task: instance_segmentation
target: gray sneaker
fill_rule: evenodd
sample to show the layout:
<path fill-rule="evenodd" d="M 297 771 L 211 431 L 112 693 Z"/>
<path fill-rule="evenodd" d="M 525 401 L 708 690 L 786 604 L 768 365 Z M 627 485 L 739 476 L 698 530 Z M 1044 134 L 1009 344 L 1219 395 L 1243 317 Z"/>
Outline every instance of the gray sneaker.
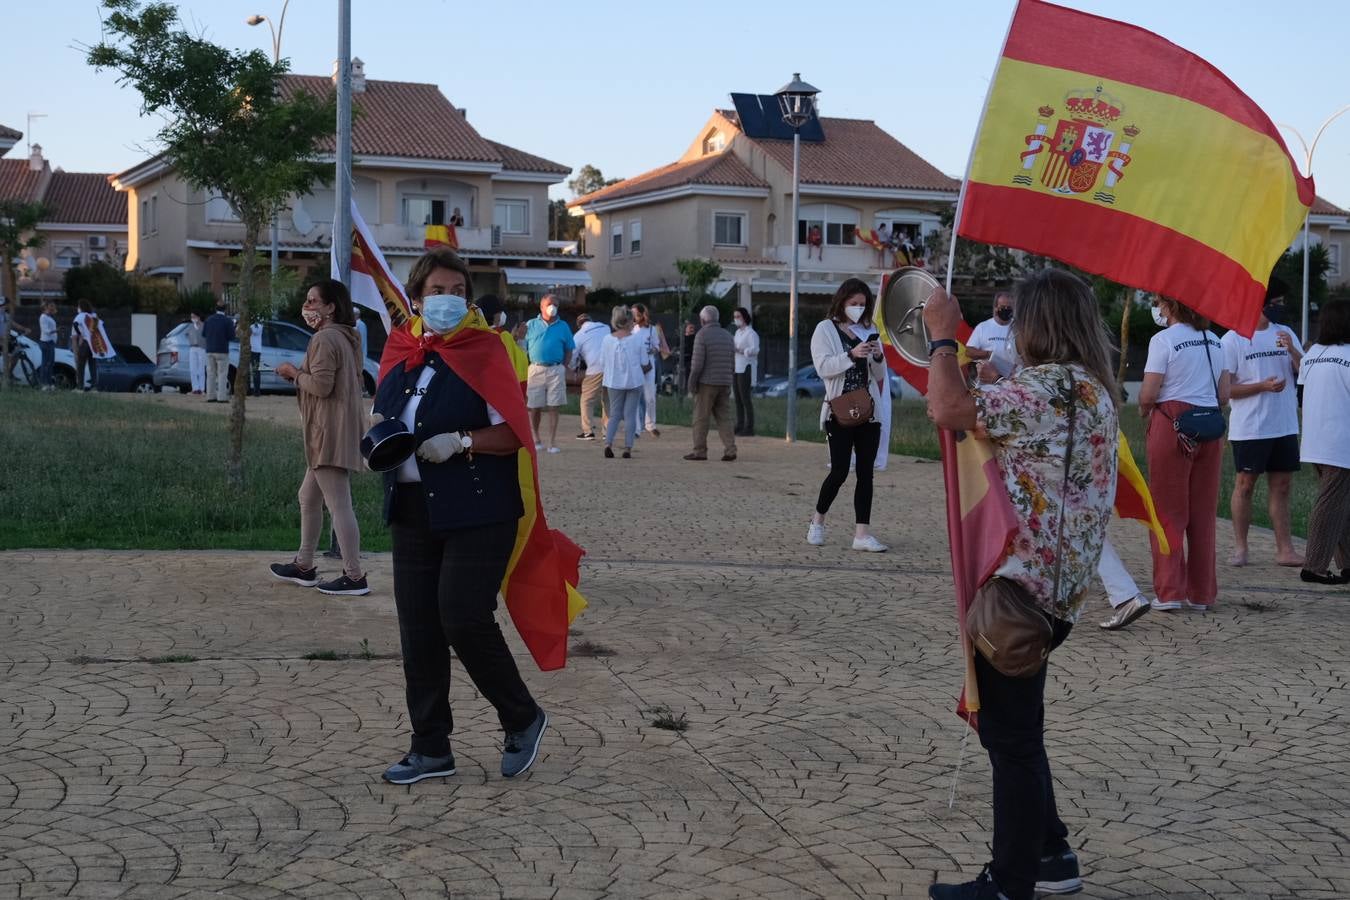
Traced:
<path fill-rule="evenodd" d="M 1105 630 L 1119 630 L 1127 626 L 1149 611 L 1152 607 L 1150 601 L 1141 595 L 1136 595 L 1134 598 L 1115 608 L 1110 617 L 1100 623 L 1100 627 Z"/>
<path fill-rule="evenodd" d="M 394 784 L 411 784 L 428 778 L 453 776 L 456 772 L 455 760 L 452 753 L 442 757 L 432 757 L 417 753 L 409 753 L 399 762 L 389 767 L 382 775 L 385 780 Z"/>
<path fill-rule="evenodd" d="M 542 736 L 548 722 L 548 715 L 540 707 L 535 719 L 525 730 L 506 733 L 501 770 L 503 776 L 507 778 L 514 777 L 526 771 L 535 761 Z"/>

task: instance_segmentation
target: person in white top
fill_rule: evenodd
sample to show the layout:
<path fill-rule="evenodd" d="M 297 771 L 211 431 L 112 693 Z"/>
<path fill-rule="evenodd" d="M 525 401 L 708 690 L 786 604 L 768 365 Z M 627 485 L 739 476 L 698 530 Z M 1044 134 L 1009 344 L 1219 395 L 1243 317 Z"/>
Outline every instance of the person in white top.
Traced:
<path fill-rule="evenodd" d="M 608 396 L 610 414 L 606 428 L 604 457 L 614 458 L 612 446 L 619 421 L 623 420 L 625 428 L 625 442 L 622 457 L 628 459 L 637 436 L 639 416 L 638 407 L 646 376 L 652 367 L 647 348 L 633 329 L 633 314 L 627 306 L 615 306 L 612 312 L 611 325 L 614 331 L 602 339 L 601 350 L 602 380 Z"/>
<path fill-rule="evenodd" d="M 51 391 L 55 390 L 53 377 L 54 359 L 58 329 L 55 317 L 57 309 L 55 302 L 47 301 L 42 304 L 42 310 L 39 320 L 39 345 L 41 356 L 41 367 L 39 371 L 39 379 L 43 391 Z"/>
<path fill-rule="evenodd" d="M 632 333 L 642 345 L 648 357 L 640 405 L 646 431 L 656 437 L 661 436 L 656 424 L 656 389 L 657 369 L 656 358 L 658 354 L 662 360 L 669 359 L 671 352 L 661 326 L 650 318 L 647 307 L 641 303 L 631 305 L 631 315 L 634 323 Z"/>
<path fill-rule="evenodd" d="M 250 327 L 250 348 L 251 352 L 250 365 L 250 393 L 254 396 L 261 396 L 261 363 L 263 328 L 262 323 L 254 322 Z"/>
<path fill-rule="evenodd" d="M 1303 400 L 1304 433 L 1301 456 L 1302 461 L 1313 465 L 1319 477 L 1320 489 L 1309 517 L 1306 559 L 1301 574 L 1302 581 L 1325 584 L 1350 584 L 1350 301 L 1336 300 L 1324 304 L 1320 310 L 1317 342 L 1310 346 L 1300 369 L 1299 382 L 1304 387 Z M 1329 569 L 1333 556 L 1342 571 L 1334 576 Z"/>
<path fill-rule="evenodd" d="M 607 429 L 608 420 L 608 399 L 603 386 L 603 366 L 601 350 L 603 339 L 610 334 L 610 327 L 601 322 L 592 321 L 589 315 L 583 313 L 577 317 L 577 329 L 574 335 L 575 351 L 572 357 L 572 365 L 585 373 L 581 380 L 580 403 L 581 430 L 575 439 L 586 441 L 595 440 L 595 405 L 599 402 L 601 430 Z"/>
<path fill-rule="evenodd" d="M 1154 318 L 1163 329 L 1151 338 L 1139 400 L 1140 415 L 1146 420 L 1149 487 L 1160 517 L 1171 524 L 1178 537 L 1169 554 L 1161 554 L 1155 537 L 1151 539 L 1154 570 L 1155 610 L 1211 610 L 1218 596 L 1215 539 L 1223 441 L 1196 442 L 1185 438 L 1174 427 L 1175 420 L 1190 409 L 1223 407 L 1229 400 L 1230 375 L 1223 367 L 1222 345 L 1201 316 L 1171 298 L 1161 298 L 1154 307 Z"/>
<path fill-rule="evenodd" d="M 1235 547 L 1229 564 L 1242 567 L 1248 563 L 1248 535 L 1251 519 L 1252 499 L 1257 482 L 1264 472 L 1268 481 L 1268 509 L 1276 539 L 1275 563 L 1282 566 L 1301 567 L 1304 561 L 1292 544 L 1289 504 L 1293 474 L 1300 469 L 1298 435 L 1299 428 L 1297 390 L 1294 382 L 1302 359 L 1302 346 L 1293 331 L 1280 323 L 1284 308 L 1285 284 L 1273 277 L 1268 287 L 1266 305 L 1251 339 L 1229 330 L 1222 339 L 1224 367 L 1232 376 L 1232 399 L 1229 432 L 1236 474 L 1231 503 Z"/>
<path fill-rule="evenodd" d="M 760 345 L 759 336 L 752 326 L 752 316 L 749 310 L 743 307 L 734 309 L 733 319 L 736 329 L 733 337 L 735 349 L 733 391 L 736 411 L 736 422 L 734 433 L 739 436 L 749 436 L 755 434 L 752 398 L 752 387 L 755 381 Z"/>
<path fill-rule="evenodd" d="M 1014 316 L 1014 303 L 1012 295 L 1004 290 L 995 294 L 993 317 L 980 322 L 974 329 L 966 343 L 967 351 L 970 358 L 980 363 L 982 369 L 992 366 L 999 377 L 1009 377 L 1015 368 L 1009 345 L 1011 324 Z"/>

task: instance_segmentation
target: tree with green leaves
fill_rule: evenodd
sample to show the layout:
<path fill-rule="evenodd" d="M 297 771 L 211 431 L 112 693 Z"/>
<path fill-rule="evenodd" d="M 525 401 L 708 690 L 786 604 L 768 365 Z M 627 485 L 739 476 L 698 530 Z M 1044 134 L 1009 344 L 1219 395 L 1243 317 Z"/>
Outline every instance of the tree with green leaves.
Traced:
<path fill-rule="evenodd" d="M 259 291 L 255 281 L 256 251 L 264 231 L 293 195 L 303 195 L 331 178 L 331 167 L 316 160 L 321 140 L 334 132 L 335 98 L 280 90 L 280 78 L 289 68 L 287 60 L 273 62 L 263 50 L 239 51 L 226 49 L 181 28 L 174 4 L 137 0 L 101 0 L 105 14 L 102 41 L 87 52 L 88 64 L 117 72 L 119 83 L 132 86 L 142 95 L 142 115 L 156 114 L 167 121 L 157 134 L 164 160 L 192 187 L 224 198 L 245 227 L 239 264 L 238 374 L 250 371 L 250 326 L 271 303 L 269 292 Z M 247 377 L 236 377 L 230 417 L 230 442 L 226 465 L 227 480 L 237 489 L 243 486 L 242 456 Z"/>
<path fill-rule="evenodd" d="M 589 164 L 585 164 L 578 170 L 577 175 L 567 182 L 569 189 L 578 197 L 595 192 L 602 188 L 616 183 L 623 179 L 606 179 L 599 168 Z"/>
<path fill-rule="evenodd" d="M 16 312 L 18 303 L 18 279 L 14 261 L 26 249 L 35 249 L 45 243 L 45 238 L 35 230 L 38 224 L 47 214 L 47 208 L 39 202 L 28 202 L 12 199 L 0 201 L 0 258 L 3 264 L 3 292 L 9 303 L 9 312 L 11 316 Z M 0 390 L 7 390 L 9 386 L 10 359 L 9 334 L 2 334 L 0 338 Z"/>

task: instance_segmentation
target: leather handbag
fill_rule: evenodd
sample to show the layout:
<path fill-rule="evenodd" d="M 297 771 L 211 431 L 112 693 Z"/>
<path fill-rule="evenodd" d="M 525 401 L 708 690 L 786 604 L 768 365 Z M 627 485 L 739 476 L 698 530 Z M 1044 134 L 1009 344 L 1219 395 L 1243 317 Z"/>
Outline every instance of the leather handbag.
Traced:
<path fill-rule="evenodd" d="M 868 388 L 864 387 L 845 392 L 838 397 L 828 401 L 834 419 L 837 425 L 848 428 L 856 427 L 871 421 L 874 410 L 874 401 Z"/>
<path fill-rule="evenodd" d="M 1015 581 L 995 576 L 980 587 L 967 614 L 966 623 L 967 634 L 977 650 L 1000 673 L 1010 677 L 1025 678 L 1034 676 L 1044 664 L 1049 654 L 1053 633 L 1049 617 L 1038 608 L 1027 590 Z"/>
<path fill-rule="evenodd" d="M 1051 618 L 1039 608 L 1028 591 L 1016 582 L 995 575 L 978 589 L 967 613 L 965 622 L 966 634 L 982 657 L 1001 674 L 1015 678 L 1029 678 L 1037 674 L 1049 655 L 1053 637 Z M 1068 431 L 1061 502 L 1053 597 L 1058 598 L 1064 552 L 1064 514 L 1074 442 L 1076 415 L 1076 384 L 1072 370 L 1066 367 L 1069 379 Z"/>
<path fill-rule="evenodd" d="M 1226 432 L 1226 423 L 1221 408 L 1217 406 L 1218 400 L 1217 379 L 1214 378 L 1209 347 L 1208 334 L 1204 333 L 1202 337 L 1216 396 L 1216 405 L 1212 407 L 1195 407 L 1184 412 L 1172 419 L 1174 430 L 1194 443 L 1202 443 L 1211 442 L 1222 438 Z"/>

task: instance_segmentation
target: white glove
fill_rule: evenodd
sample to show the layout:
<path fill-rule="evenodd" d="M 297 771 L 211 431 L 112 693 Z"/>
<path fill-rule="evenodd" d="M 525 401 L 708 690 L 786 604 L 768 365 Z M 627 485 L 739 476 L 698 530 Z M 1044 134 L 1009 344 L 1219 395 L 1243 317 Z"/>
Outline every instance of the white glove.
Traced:
<path fill-rule="evenodd" d="M 459 433 L 442 433 L 429 438 L 421 443 L 416 451 L 416 456 L 431 463 L 441 463 L 462 452 L 464 448 Z"/>

